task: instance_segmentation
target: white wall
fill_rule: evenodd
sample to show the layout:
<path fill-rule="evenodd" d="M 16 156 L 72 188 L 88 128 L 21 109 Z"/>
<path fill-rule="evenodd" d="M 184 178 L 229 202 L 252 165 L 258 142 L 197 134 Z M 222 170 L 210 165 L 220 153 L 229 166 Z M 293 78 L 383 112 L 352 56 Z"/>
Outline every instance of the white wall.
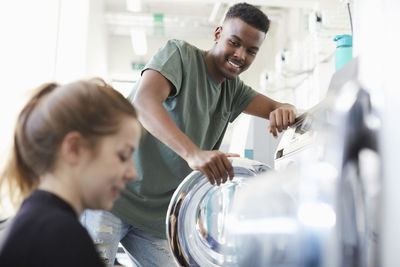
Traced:
<path fill-rule="evenodd" d="M 0 168 L 4 167 L 12 142 L 12 135 L 15 121 L 18 113 L 34 89 L 43 83 L 51 81 L 62 83 L 94 75 L 98 76 L 106 75 L 106 56 L 105 27 L 102 13 L 103 0 L 13 0 L 13 1 L 0 1 L 0 31 L 2 35 L 0 46 L 0 120 L 1 124 L 0 139 Z"/>
<path fill-rule="evenodd" d="M 73 81 L 73 80 L 95 76 L 103 77 L 107 75 L 106 62 L 107 55 L 106 28 L 104 20 L 104 0 L 60 0 L 59 20 L 58 21 L 59 25 L 57 38 L 57 50 L 55 72 L 55 80 L 62 83 Z"/>
<path fill-rule="evenodd" d="M 53 80 L 54 76 L 57 33 L 57 22 L 59 1 L 47 0 L 39 0 L 35 1 L 23 0 L 17 0 L 13 1 L 0 1 L 0 31 L 2 35 L 0 46 L 0 119 L 2 129 L 0 132 L 0 161 L 4 163 L 6 152 L 11 142 L 12 131 L 17 112 L 21 107 L 27 96 L 27 92 L 45 81 Z"/>
<path fill-rule="evenodd" d="M 55 56 L 56 52 L 57 20 L 58 8 L 59 2 L 50 0 L 26 1 L 17 0 L 13 1 L 0 1 L 0 32 L 2 35 L 0 45 L 0 121 L 1 125 L 0 138 L 0 170 L 6 163 L 8 153 L 11 147 L 14 122 L 18 112 L 26 100 L 29 91 L 44 81 L 52 80 L 54 73 Z M 13 212 L 12 207 L 3 202 L 4 206 L 1 207 L 0 219 L 5 217 Z M 0 189 L 0 197 L 7 193 Z"/>
<path fill-rule="evenodd" d="M 372 97 L 373 105 L 382 121 L 382 129 L 380 133 L 380 151 L 382 167 L 382 198 L 383 202 L 381 206 L 380 234 L 378 243 L 380 247 L 380 266 L 391 267 L 400 266 L 399 254 L 400 248 L 400 213 L 398 208 L 399 198 L 398 188 L 400 188 L 398 151 L 400 151 L 400 131 L 398 115 L 400 111 L 400 92 L 398 64 L 400 60 L 400 35 L 398 34 L 400 26 L 400 2 L 396 0 L 356 0 L 356 8 L 356 41 L 356 48 L 360 58 L 360 71 L 359 78 L 364 87 L 370 91 Z"/>

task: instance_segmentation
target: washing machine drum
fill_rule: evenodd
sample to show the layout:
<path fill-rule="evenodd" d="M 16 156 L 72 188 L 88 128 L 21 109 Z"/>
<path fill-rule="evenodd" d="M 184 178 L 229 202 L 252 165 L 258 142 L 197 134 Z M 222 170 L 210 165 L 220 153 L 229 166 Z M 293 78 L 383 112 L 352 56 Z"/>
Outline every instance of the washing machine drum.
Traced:
<path fill-rule="evenodd" d="M 230 158 L 234 171 L 234 179 L 218 186 L 210 184 L 205 175 L 198 171 L 194 171 L 187 176 L 176 190 L 170 202 L 166 218 L 167 230 L 167 235 L 170 248 L 179 266 L 217 266 L 228 265 L 234 256 L 229 244 L 226 239 L 226 224 L 228 215 L 231 208 L 232 200 L 239 191 L 246 187 L 246 183 L 253 177 L 254 177 L 271 169 L 265 164 L 253 160 L 242 158 Z"/>

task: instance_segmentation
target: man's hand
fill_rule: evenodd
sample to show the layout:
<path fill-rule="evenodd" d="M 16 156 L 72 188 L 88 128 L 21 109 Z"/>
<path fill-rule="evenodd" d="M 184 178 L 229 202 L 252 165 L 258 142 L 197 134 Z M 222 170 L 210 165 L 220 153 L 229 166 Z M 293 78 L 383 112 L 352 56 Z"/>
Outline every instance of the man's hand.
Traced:
<path fill-rule="evenodd" d="M 263 118 L 270 120 L 269 132 L 272 133 L 275 138 L 277 138 L 277 133 L 287 129 L 287 127 L 294 123 L 296 115 L 295 107 L 291 104 L 283 103 L 278 102 L 262 94 L 258 94 L 249 104 L 244 111 L 245 113 Z"/>
<path fill-rule="evenodd" d="M 295 107 L 289 104 L 285 104 L 281 106 L 270 112 L 269 117 L 270 124 L 269 128 L 269 132 L 272 133 L 275 138 L 278 136 L 277 131 L 280 132 L 287 129 L 288 127 L 289 126 L 295 122 Z"/>
<path fill-rule="evenodd" d="M 231 181 L 234 175 L 233 168 L 230 162 L 227 157 L 238 157 L 241 155 L 230 153 L 225 153 L 215 150 L 211 151 L 197 150 L 189 155 L 186 160 L 190 167 L 194 170 L 198 170 L 205 174 L 211 184 L 215 184 L 219 185 L 226 182 L 228 177 Z"/>

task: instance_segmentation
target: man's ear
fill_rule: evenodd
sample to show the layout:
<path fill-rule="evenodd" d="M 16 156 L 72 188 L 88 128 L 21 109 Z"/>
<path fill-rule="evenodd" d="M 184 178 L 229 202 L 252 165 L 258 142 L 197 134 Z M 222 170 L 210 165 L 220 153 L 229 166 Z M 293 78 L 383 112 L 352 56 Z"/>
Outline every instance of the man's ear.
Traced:
<path fill-rule="evenodd" d="M 84 151 L 84 149 L 88 149 L 85 146 L 84 138 L 83 137 L 80 133 L 76 131 L 72 131 L 65 135 L 61 144 L 60 150 L 60 154 L 61 158 L 69 163 L 74 165 L 78 163 L 80 160 Z"/>
<path fill-rule="evenodd" d="M 222 30 L 222 26 L 218 26 L 215 30 L 214 35 L 214 40 L 216 43 L 219 39 L 221 35 Z"/>

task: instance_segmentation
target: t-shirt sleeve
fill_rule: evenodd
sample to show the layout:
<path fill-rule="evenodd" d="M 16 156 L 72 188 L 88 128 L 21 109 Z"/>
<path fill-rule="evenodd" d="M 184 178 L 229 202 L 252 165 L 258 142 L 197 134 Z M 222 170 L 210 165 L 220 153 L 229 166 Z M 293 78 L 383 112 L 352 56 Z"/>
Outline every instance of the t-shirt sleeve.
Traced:
<path fill-rule="evenodd" d="M 233 100 L 232 110 L 230 116 L 229 121 L 232 122 L 243 112 L 250 103 L 259 93 L 253 89 L 249 86 L 245 85 L 243 81 L 238 78 L 235 93 Z"/>
<path fill-rule="evenodd" d="M 179 43 L 175 40 L 169 40 L 164 47 L 160 48 L 145 67 L 141 73 L 149 69 L 153 69 L 161 74 L 173 85 L 175 90 L 172 91 L 170 97 L 179 94 L 182 82 L 183 69 L 182 58 L 182 52 L 180 48 Z"/>

